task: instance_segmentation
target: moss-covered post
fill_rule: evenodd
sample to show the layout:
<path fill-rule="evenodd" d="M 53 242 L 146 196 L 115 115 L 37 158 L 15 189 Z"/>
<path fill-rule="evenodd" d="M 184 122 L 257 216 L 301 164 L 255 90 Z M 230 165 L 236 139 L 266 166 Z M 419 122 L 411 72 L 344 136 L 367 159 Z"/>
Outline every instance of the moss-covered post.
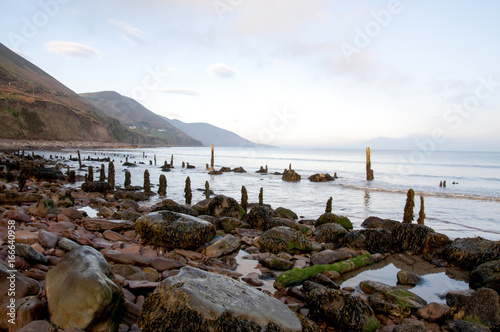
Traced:
<path fill-rule="evenodd" d="M 246 211 L 248 207 L 248 196 L 247 191 L 245 186 L 242 186 L 241 191 L 241 204 L 242 208 Z"/>
<path fill-rule="evenodd" d="M 76 181 L 76 172 L 73 170 L 71 170 L 69 174 L 68 179 L 69 183 L 74 184 Z"/>
<path fill-rule="evenodd" d="M 403 223 L 407 223 L 411 224 L 413 220 L 413 215 L 414 203 L 414 199 L 415 193 L 413 189 L 409 189 L 407 193 L 407 198 L 404 210 L 404 214 Z"/>
<path fill-rule="evenodd" d="M 184 189 L 185 195 L 185 199 L 186 205 L 190 205 L 192 200 L 191 182 L 189 175 L 186 179 L 185 184 L 185 191 Z"/>
<path fill-rule="evenodd" d="M 125 173 L 125 178 L 124 185 L 125 189 L 126 189 L 131 186 L 131 175 L 130 171 L 126 170 Z"/>
<path fill-rule="evenodd" d="M 212 144 L 211 147 L 211 165 L 210 163 L 212 170 L 214 167 L 214 144 Z"/>
<path fill-rule="evenodd" d="M 371 168 L 371 159 L 370 155 L 371 155 L 370 149 L 368 146 L 366 149 L 366 180 L 369 181 L 370 181 L 374 180 L 374 174 L 372 169 Z"/>
<path fill-rule="evenodd" d="M 144 192 L 146 196 L 150 196 L 151 194 L 150 179 L 150 175 L 148 170 L 145 170 L 144 173 Z"/>
<path fill-rule="evenodd" d="M 165 196 L 166 194 L 167 180 L 165 175 L 163 173 L 159 178 L 159 185 L 158 194 L 161 196 Z"/>
<path fill-rule="evenodd" d="M 83 168 L 82 167 L 81 157 L 80 152 L 81 151 L 77 150 L 78 158 L 79 165 L 79 169 Z"/>
<path fill-rule="evenodd" d="M 417 220 L 417 223 L 421 225 L 424 225 L 425 217 L 426 217 L 425 213 L 424 202 L 424 197 L 422 196 L 420 196 L 420 205 L 419 216 Z"/>
<path fill-rule="evenodd" d="M 327 202 L 326 206 L 325 213 L 331 213 L 332 211 L 332 203 L 333 199 L 334 198 L 330 197 Z"/>
<path fill-rule="evenodd" d="M 263 206 L 263 189 L 261 186 L 259 194 L 259 206 Z"/>
<path fill-rule="evenodd" d="M 100 171 L 99 180 L 100 182 L 104 182 L 105 180 L 105 168 L 104 164 L 101 164 Z"/>
<path fill-rule="evenodd" d="M 93 168 L 94 167 L 90 166 L 88 168 L 88 173 L 87 180 L 88 182 L 92 182 L 94 181 L 93 174 Z"/>
<path fill-rule="evenodd" d="M 108 183 L 111 185 L 112 189 L 113 191 L 115 187 L 115 174 L 114 163 L 110 161 L 108 165 Z"/>
<path fill-rule="evenodd" d="M 205 195 L 206 199 L 209 199 L 210 198 L 210 194 L 209 183 L 207 180 L 205 183 Z"/>

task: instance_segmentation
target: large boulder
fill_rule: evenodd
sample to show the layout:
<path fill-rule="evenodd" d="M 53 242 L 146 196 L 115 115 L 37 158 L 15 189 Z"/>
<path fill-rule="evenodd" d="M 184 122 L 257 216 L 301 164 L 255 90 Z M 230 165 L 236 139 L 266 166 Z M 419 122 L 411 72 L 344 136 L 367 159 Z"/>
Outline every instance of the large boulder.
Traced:
<path fill-rule="evenodd" d="M 232 253 L 240 248 L 240 241 L 237 237 L 228 234 L 224 237 L 219 239 L 207 247 L 204 251 L 205 255 L 209 257 L 216 258 Z"/>
<path fill-rule="evenodd" d="M 370 294 L 368 298 L 368 302 L 375 312 L 400 317 L 406 317 L 427 305 L 426 301 L 417 295 L 401 287 L 396 287 L 373 281 L 364 281 L 360 283 L 360 287 L 365 293 Z"/>
<path fill-rule="evenodd" d="M 349 247 L 351 248 L 365 250 L 371 253 L 385 253 L 391 251 L 392 247 L 392 239 L 391 234 L 387 231 L 383 229 L 363 229 L 350 232 L 344 237 L 343 242 L 343 246 Z"/>
<path fill-rule="evenodd" d="M 285 169 L 282 175 L 282 179 L 283 181 L 292 182 L 296 182 L 301 180 L 301 176 L 294 170 L 289 170 Z"/>
<path fill-rule="evenodd" d="M 286 218 L 273 218 L 269 220 L 265 220 L 262 225 L 262 230 L 266 231 L 267 230 L 277 227 L 282 226 L 291 227 L 289 228 L 297 229 L 299 228 L 299 224 L 293 220 Z"/>
<path fill-rule="evenodd" d="M 415 224 L 400 223 L 392 230 L 392 238 L 393 248 L 395 252 L 411 252 L 417 254 L 426 254 L 432 251 L 432 250 L 440 248 L 450 243 L 450 239 L 446 235 L 436 232 L 429 227 L 423 225 Z"/>
<path fill-rule="evenodd" d="M 445 246 L 436 252 L 435 256 L 445 260 L 450 264 L 466 270 L 471 270 L 484 263 L 491 261 L 500 259 L 500 242 L 484 239 L 480 237 L 476 237 L 474 238 L 460 238 Z"/>
<path fill-rule="evenodd" d="M 28 212 L 33 215 L 41 217 L 45 217 L 49 214 L 53 214 L 56 215 L 60 213 L 60 209 L 59 211 L 58 206 L 53 200 L 46 198 L 42 198 L 42 199 L 37 202 L 38 203 L 33 204 L 28 208 Z"/>
<path fill-rule="evenodd" d="M 348 231 L 338 224 L 334 223 L 329 223 L 318 226 L 315 230 L 314 233 L 317 242 L 324 243 L 330 243 L 341 244 L 344 238 L 348 233 Z"/>
<path fill-rule="evenodd" d="M 85 192 L 109 193 L 113 191 L 111 184 L 105 181 L 93 181 L 91 182 L 86 182 L 81 185 L 81 189 Z"/>
<path fill-rule="evenodd" d="M 279 214 L 279 217 L 284 218 L 292 219 L 293 220 L 297 220 L 298 218 L 297 214 L 291 210 L 283 207 L 279 207 L 274 210 Z"/>
<path fill-rule="evenodd" d="M 214 238 L 216 231 L 214 225 L 202 219 L 188 215 L 169 211 L 161 211 L 147 214 L 137 220 L 135 224 L 135 229 L 142 239 L 152 244 L 166 248 L 179 248 L 183 249 L 188 248 L 196 248 Z"/>
<path fill-rule="evenodd" d="M 394 220 L 388 219 L 382 219 L 378 217 L 371 216 L 367 218 L 366 218 L 360 226 L 365 228 L 372 229 L 383 229 L 387 231 L 392 232 L 395 227 L 401 223 L 399 222 Z"/>
<path fill-rule="evenodd" d="M 241 219 L 245 212 L 244 210 L 235 199 L 222 195 L 218 195 L 212 199 L 208 205 L 207 210 L 208 208 L 208 214 L 217 218 L 228 217 L 236 218 L 237 219 Z"/>
<path fill-rule="evenodd" d="M 269 230 L 265 232 L 258 238 L 257 243 L 263 251 L 275 253 L 286 252 L 293 254 L 297 253 L 308 252 L 312 250 L 312 243 L 299 231 L 287 227 L 281 226 Z"/>
<path fill-rule="evenodd" d="M 347 230 L 353 229 L 353 226 L 351 222 L 347 217 L 343 216 L 339 216 L 335 214 L 330 212 L 327 212 L 323 214 L 316 220 L 315 225 L 315 227 L 318 227 L 323 224 L 330 223 L 335 223 L 340 225 Z"/>
<path fill-rule="evenodd" d="M 58 206 L 63 207 L 70 207 L 75 205 L 75 200 L 74 198 L 69 191 L 63 190 L 61 190 L 52 195 L 52 199 Z"/>
<path fill-rule="evenodd" d="M 478 266 L 471 272 L 469 284 L 472 289 L 476 289 L 484 287 L 490 288 L 500 293 L 500 260 L 490 261 L 491 262 L 484 263 Z"/>
<path fill-rule="evenodd" d="M 376 318 L 372 309 L 365 301 L 356 297 L 338 290 L 322 288 L 318 288 L 311 291 L 309 295 L 310 305 L 310 310 L 309 314 L 312 319 L 320 319 L 343 331 L 365 331 L 367 332 L 376 331 L 379 326 L 379 322 Z"/>
<path fill-rule="evenodd" d="M 251 209 L 251 211 L 245 215 L 244 221 L 250 225 L 255 229 L 263 230 L 265 225 L 269 223 L 273 218 L 279 218 L 279 214 L 271 208 L 267 206 L 256 206 Z"/>
<path fill-rule="evenodd" d="M 48 271 L 46 275 L 45 284 L 49 312 L 51 323 L 64 329 L 75 328 L 90 331 L 112 331 L 117 327 L 116 316 L 121 303 L 123 294 L 120 288 L 112 281 L 114 277 L 110 267 L 100 252 L 88 246 L 79 246 L 66 254 L 61 260 L 56 267 Z"/>
<path fill-rule="evenodd" d="M 143 305 L 138 324 L 144 332 L 181 331 L 295 331 L 302 331 L 302 326 L 298 317 L 282 302 L 244 284 L 228 277 L 207 272 L 188 266 L 181 269 L 178 275 L 165 279 L 146 300 Z"/>
<path fill-rule="evenodd" d="M 497 331 L 500 326 L 500 298 L 497 292 L 488 288 L 480 288 L 472 293 L 466 294 L 459 292 L 450 292 L 446 294 L 446 300 L 447 304 L 451 309 L 451 313 L 455 319 L 460 319 L 484 325 Z"/>

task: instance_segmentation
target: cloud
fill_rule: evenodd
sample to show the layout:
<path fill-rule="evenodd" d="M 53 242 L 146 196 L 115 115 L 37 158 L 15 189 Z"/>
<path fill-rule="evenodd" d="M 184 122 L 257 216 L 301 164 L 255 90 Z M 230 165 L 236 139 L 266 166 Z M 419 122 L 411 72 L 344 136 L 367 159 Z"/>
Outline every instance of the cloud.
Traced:
<path fill-rule="evenodd" d="M 47 51 L 53 53 L 57 54 L 61 54 L 71 58 L 82 59 L 88 59 L 97 58 L 100 56 L 100 52 L 93 48 L 86 45 L 74 42 L 62 41 L 53 41 L 45 43 L 45 47 Z"/>
<path fill-rule="evenodd" d="M 199 94 L 199 93 L 193 90 L 189 89 L 170 88 L 164 88 L 162 89 L 157 89 L 158 92 L 166 93 L 171 94 L 179 94 L 189 96 L 198 96 Z"/>
<path fill-rule="evenodd" d="M 232 78 L 235 74 L 236 71 L 232 68 L 226 65 L 220 63 L 216 63 L 207 67 L 207 71 L 210 75 L 222 78 Z"/>
<path fill-rule="evenodd" d="M 135 45 L 144 45 L 145 43 L 143 38 L 145 34 L 144 32 L 124 22 L 112 19 L 109 19 L 108 22 L 121 37 L 125 40 Z"/>

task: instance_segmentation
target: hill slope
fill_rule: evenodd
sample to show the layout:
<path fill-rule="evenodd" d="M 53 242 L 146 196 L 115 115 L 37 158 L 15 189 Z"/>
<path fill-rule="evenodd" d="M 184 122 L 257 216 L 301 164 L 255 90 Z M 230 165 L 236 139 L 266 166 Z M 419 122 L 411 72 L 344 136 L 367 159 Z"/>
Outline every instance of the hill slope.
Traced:
<path fill-rule="evenodd" d="M 201 141 L 204 146 L 209 146 L 213 144 L 217 146 L 234 147 L 257 147 L 259 146 L 264 147 L 265 145 L 254 143 L 232 132 L 212 125 L 207 123 L 185 123 L 176 119 L 171 120 L 167 118 L 163 118 L 170 122 L 173 125 L 197 140 Z"/>
<path fill-rule="evenodd" d="M 86 93 L 79 95 L 104 112 L 106 116 L 118 119 L 121 123 L 138 134 L 151 136 L 170 141 L 175 145 L 190 146 L 201 146 L 200 142 L 194 139 L 171 124 L 162 117 L 152 112 L 133 99 L 123 96 L 116 92 L 112 91 L 103 91 L 105 92 Z"/>
<path fill-rule="evenodd" d="M 134 132 L 123 126 L 118 120 L 104 116 L 103 112 L 36 66 L 0 44 L 0 126 L 0 138 L 17 139 L 70 141 L 101 142 L 115 142 L 135 144 L 158 145 L 174 145 L 170 141 Z"/>

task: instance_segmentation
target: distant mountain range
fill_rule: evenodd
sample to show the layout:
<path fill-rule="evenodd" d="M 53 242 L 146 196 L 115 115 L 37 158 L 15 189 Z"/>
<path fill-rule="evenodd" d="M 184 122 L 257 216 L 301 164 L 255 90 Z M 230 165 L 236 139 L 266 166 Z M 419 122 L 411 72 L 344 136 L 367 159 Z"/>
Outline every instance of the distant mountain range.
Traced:
<path fill-rule="evenodd" d="M 171 120 L 155 114 L 136 101 L 112 91 L 89 93 L 79 95 L 36 66 L 0 43 L 0 125 L 5 130 L 0 130 L 0 138 L 61 141 L 75 141 L 99 143 L 122 143 L 138 145 L 173 146 L 197 146 L 214 144 L 220 146 L 257 146 L 257 145 L 229 131 L 204 123 L 187 124 L 177 120 Z"/>

